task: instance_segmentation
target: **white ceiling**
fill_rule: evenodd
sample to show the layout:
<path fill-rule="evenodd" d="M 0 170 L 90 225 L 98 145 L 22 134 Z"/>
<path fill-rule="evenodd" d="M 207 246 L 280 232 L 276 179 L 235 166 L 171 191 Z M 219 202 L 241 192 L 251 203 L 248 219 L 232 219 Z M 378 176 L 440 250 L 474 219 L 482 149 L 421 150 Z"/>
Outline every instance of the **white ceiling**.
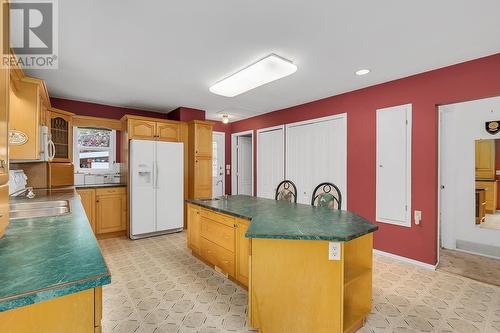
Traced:
<path fill-rule="evenodd" d="M 65 0 L 59 2 L 59 70 L 29 70 L 29 74 L 46 79 L 51 96 L 165 112 L 183 106 L 207 110 L 207 118 L 216 119 L 221 111 L 237 116 L 232 120 L 241 119 L 456 63 L 500 52 L 500 0 L 422 0 L 416 1 L 386 0 L 369 1 L 351 0 L 298 1 L 284 0 L 245 1 L 241 0 L 153 0 Z M 275 53 L 294 62 L 299 68 L 295 74 L 232 98 L 215 95 L 208 91 L 210 85 L 270 53 Z M 370 68 L 373 72 L 361 78 L 353 74 L 359 68 Z"/>

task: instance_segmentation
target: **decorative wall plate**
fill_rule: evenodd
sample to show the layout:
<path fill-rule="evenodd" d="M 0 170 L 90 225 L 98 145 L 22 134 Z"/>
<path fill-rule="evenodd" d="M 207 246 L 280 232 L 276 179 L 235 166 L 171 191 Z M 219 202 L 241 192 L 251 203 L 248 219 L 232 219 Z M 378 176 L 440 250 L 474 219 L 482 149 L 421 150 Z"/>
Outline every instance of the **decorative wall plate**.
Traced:
<path fill-rule="evenodd" d="M 14 145 L 21 145 L 25 144 L 28 140 L 28 138 L 27 134 L 21 131 L 17 130 L 10 130 L 9 133 L 9 144 Z"/>

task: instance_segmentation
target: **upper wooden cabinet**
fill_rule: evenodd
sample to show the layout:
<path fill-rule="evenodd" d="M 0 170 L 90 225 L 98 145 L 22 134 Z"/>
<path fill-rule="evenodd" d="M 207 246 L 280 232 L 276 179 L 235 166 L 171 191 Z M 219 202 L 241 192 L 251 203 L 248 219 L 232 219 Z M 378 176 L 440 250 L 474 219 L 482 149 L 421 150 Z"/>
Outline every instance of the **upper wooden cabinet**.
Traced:
<path fill-rule="evenodd" d="M 145 117 L 125 115 L 126 126 L 128 133 L 128 139 L 156 140 L 161 141 L 169 141 L 176 142 L 180 141 L 180 123 L 176 121 L 165 120 Z"/>
<path fill-rule="evenodd" d="M 189 134 L 188 141 L 188 169 L 189 179 L 188 183 L 189 189 L 189 198 L 211 198 L 212 194 L 212 151 L 213 147 L 212 140 L 212 128 L 213 124 L 210 122 L 194 120 L 188 123 L 188 130 Z"/>
<path fill-rule="evenodd" d="M 72 118 L 73 114 L 65 111 L 53 108 L 49 108 L 49 128 L 51 140 L 54 144 L 55 152 L 52 162 L 72 162 Z"/>
<path fill-rule="evenodd" d="M 496 168 L 495 165 L 495 140 L 475 140 L 475 165 L 476 179 L 495 179 Z"/>

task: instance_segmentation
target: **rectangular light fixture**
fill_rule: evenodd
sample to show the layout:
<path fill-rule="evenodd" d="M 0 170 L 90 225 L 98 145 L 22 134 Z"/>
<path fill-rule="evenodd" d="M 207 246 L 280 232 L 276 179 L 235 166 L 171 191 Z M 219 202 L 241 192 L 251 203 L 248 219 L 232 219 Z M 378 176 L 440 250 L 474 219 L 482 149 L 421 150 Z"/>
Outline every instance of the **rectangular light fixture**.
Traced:
<path fill-rule="evenodd" d="M 297 69 L 297 66 L 292 63 L 292 62 L 274 54 L 270 54 L 270 55 L 218 82 L 209 88 L 212 93 L 228 97 L 233 97 L 260 86 L 287 76 L 294 73 Z"/>

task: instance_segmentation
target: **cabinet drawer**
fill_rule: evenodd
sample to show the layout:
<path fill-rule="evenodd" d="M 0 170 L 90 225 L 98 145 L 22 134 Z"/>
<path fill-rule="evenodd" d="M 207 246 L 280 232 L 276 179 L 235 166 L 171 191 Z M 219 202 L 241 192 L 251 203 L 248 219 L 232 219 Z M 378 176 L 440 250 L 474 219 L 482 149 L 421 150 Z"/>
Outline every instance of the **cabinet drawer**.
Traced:
<path fill-rule="evenodd" d="M 100 188 L 96 189 L 96 194 L 97 196 L 102 195 L 106 195 L 125 194 L 126 192 L 126 187 L 117 187 L 113 188 Z"/>
<path fill-rule="evenodd" d="M 234 253 L 212 242 L 205 238 L 201 238 L 201 253 L 203 258 L 212 264 L 217 266 L 225 272 L 234 277 L 235 271 L 235 262 Z"/>
<path fill-rule="evenodd" d="M 230 251 L 234 252 L 235 242 L 234 227 L 230 227 L 220 223 L 213 221 L 202 216 L 201 221 L 201 236 L 211 241 L 216 244 L 221 246 Z"/>
<path fill-rule="evenodd" d="M 209 219 L 226 225 L 230 227 L 234 227 L 235 219 L 235 218 L 228 215 L 222 214 L 217 213 L 206 209 L 202 209 L 201 212 L 201 216 Z"/>

